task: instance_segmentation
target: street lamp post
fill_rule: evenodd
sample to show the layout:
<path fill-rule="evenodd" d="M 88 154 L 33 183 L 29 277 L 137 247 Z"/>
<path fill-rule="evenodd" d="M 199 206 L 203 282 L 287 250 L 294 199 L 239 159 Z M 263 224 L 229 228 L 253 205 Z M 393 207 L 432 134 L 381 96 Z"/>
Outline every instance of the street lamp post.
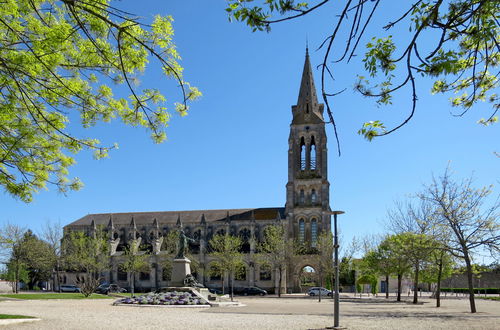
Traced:
<path fill-rule="evenodd" d="M 334 218 L 334 266 L 335 270 L 334 299 L 334 324 L 333 329 L 342 329 L 339 325 L 339 265 L 338 254 L 339 246 L 338 242 L 337 219 L 337 215 L 346 213 L 343 211 L 333 211 L 328 214 L 333 214 Z"/>

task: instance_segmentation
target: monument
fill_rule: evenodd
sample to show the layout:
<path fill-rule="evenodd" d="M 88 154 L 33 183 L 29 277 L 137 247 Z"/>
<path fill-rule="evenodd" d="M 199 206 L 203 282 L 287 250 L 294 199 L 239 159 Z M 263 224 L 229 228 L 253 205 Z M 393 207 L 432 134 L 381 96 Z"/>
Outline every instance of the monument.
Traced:
<path fill-rule="evenodd" d="M 173 261 L 172 268 L 171 283 L 170 281 L 171 286 L 178 287 L 182 287 L 186 286 L 186 277 L 191 274 L 191 267 L 190 269 L 191 261 L 185 256 L 188 246 L 188 242 L 194 240 L 186 236 L 183 229 L 181 224 L 179 231 L 179 237 L 178 252 Z"/>

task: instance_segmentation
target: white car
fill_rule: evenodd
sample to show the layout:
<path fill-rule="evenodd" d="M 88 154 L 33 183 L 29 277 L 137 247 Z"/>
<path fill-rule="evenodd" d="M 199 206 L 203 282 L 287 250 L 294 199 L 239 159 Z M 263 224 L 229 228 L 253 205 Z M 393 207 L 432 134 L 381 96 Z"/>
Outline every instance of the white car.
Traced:
<path fill-rule="evenodd" d="M 320 291 L 322 296 L 332 296 L 332 291 L 322 287 L 311 287 L 307 292 L 308 295 L 311 296 L 315 296 L 320 294 Z"/>

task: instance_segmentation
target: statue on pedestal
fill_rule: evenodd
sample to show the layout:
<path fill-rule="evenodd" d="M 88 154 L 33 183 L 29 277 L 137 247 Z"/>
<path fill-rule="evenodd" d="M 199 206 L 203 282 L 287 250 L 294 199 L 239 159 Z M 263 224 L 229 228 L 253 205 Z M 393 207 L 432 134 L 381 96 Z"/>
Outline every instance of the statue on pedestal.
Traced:
<path fill-rule="evenodd" d="M 176 259 L 184 259 L 188 248 L 188 241 L 195 242 L 195 240 L 190 238 L 185 235 L 184 231 L 181 226 L 179 233 L 179 237 L 178 252 L 175 258 Z"/>

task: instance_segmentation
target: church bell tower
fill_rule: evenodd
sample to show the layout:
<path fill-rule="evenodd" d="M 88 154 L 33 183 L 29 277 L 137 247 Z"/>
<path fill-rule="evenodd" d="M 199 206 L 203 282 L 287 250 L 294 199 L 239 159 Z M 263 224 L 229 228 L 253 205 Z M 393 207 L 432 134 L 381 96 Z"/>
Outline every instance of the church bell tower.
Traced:
<path fill-rule="evenodd" d="M 317 237 L 321 231 L 330 231 L 329 183 L 327 177 L 327 140 L 323 115 L 325 105 L 319 104 L 315 87 L 308 51 L 307 48 L 297 104 L 291 107 L 293 117 L 290 127 L 288 158 L 288 175 L 286 209 L 288 224 L 289 237 L 298 239 L 306 247 L 315 248 L 317 241 Z"/>

